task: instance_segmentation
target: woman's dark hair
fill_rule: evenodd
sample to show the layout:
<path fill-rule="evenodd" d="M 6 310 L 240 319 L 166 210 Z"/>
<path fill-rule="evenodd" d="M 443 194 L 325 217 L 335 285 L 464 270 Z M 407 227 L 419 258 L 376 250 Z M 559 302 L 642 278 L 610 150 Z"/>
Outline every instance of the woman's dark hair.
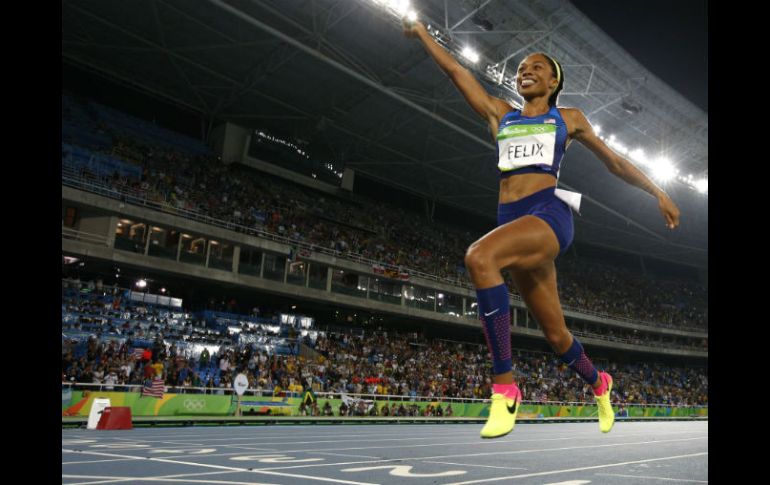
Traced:
<path fill-rule="evenodd" d="M 564 72 L 562 66 L 553 58 L 547 54 L 539 52 L 535 54 L 541 55 L 547 59 L 552 69 L 553 75 L 559 79 L 559 83 L 557 87 L 553 93 L 549 96 L 548 102 L 549 106 L 555 106 L 560 93 L 563 88 L 564 82 Z"/>

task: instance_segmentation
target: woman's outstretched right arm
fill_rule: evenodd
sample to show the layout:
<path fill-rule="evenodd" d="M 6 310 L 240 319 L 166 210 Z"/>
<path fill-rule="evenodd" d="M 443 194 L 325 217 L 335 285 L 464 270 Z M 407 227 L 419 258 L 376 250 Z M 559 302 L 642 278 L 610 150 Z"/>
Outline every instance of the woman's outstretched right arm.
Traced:
<path fill-rule="evenodd" d="M 513 108 L 508 103 L 501 99 L 489 95 L 473 75 L 465 68 L 449 53 L 437 43 L 433 39 L 423 24 L 417 21 L 404 24 L 404 32 L 407 37 L 416 37 L 420 39 L 427 51 L 440 67 L 450 78 L 473 109 L 489 123 L 493 133 L 497 133 L 497 127 L 502 116 Z"/>

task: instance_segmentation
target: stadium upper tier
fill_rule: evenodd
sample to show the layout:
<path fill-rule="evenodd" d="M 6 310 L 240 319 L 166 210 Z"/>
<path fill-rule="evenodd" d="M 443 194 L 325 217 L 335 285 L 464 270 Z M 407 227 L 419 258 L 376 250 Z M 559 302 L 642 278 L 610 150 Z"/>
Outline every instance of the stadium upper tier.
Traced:
<path fill-rule="evenodd" d="M 128 130 L 122 127 L 130 117 L 63 95 L 63 135 L 77 128 L 86 133 L 94 130 L 101 143 L 93 143 L 90 138 L 65 136 L 62 148 L 62 183 L 82 188 L 86 186 L 108 188 L 115 198 L 126 195 L 179 209 L 178 215 L 200 215 L 233 227 L 250 228 L 287 238 L 298 245 L 327 250 L 339 257 L 365 261 L 403 273 L 431 277 L 455 285 L 470 287 L 463 263 L 465 250 L 480 234 L 427 220 L 419 215 L 384 202 L 358 197 L 355 201 L 338 199 L 285 180 L 264 174 L 238 164 L 223 165 L 215 156 L 178 148 L 179 142 L 160 144 L 144 130 Z M 565 307 L 591 313 L 608 315 L 673 328 L 706 329 L 708 324 L 707 289 L 693 281 L 663 279 L 653 275 L 609 265 L 570 254 L 557 262 L 561 300 Z"/>
<path fill-rule="evenodd" d="M 155 146 L 170 150 L 174 150 L 191 155 L 213 155 L 212 150 L 200 141 L 114 109 L 92 101 L 81 102 L 71 95 L 62 94 L 62 117 L 67 122 L 62 124 L 62 139 L 86 147 L 111 149 L 116 136 L 136 139 L 147 145 Z"/>

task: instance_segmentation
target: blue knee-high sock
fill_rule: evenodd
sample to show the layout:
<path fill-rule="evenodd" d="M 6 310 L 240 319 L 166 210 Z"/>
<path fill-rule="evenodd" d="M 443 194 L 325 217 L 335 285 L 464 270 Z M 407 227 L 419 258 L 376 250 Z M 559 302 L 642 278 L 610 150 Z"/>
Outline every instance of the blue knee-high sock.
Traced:
<path fill-rule="evenodd" d="M 573 335 L 573 342 L 567 352 L 560 356 L 560 359 L 578 374 L 582 378 L 588 383 L 592 385 L 595 383 L 598 377 L 598 373 L 591 361 L 587 356 L 580 342 Z"/>
<path fill-rule="evenodd" d="M 484 335 L 493 360 L 493 371 L 495 375 L 512 371 L 512 365 L 510 331 L 511 320 L 510 315 L 508 290 L 505 283 L 491 288 L 476 290 L 478 303 L 479 317 L 483 324 Z"/>

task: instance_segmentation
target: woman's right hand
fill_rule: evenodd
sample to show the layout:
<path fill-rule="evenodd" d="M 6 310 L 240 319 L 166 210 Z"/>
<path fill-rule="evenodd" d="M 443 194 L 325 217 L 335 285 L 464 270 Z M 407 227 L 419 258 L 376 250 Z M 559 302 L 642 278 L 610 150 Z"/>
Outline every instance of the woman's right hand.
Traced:
<path fill-rule="evenodd" d="M 422 30 L 426 30 L 425 26 L 418 20 L 410 21 L 405 16 L 402 20 L 404 31 L 404 35 L 409 38 L 414 38 L 418 37 L 419 31 Z"/>

